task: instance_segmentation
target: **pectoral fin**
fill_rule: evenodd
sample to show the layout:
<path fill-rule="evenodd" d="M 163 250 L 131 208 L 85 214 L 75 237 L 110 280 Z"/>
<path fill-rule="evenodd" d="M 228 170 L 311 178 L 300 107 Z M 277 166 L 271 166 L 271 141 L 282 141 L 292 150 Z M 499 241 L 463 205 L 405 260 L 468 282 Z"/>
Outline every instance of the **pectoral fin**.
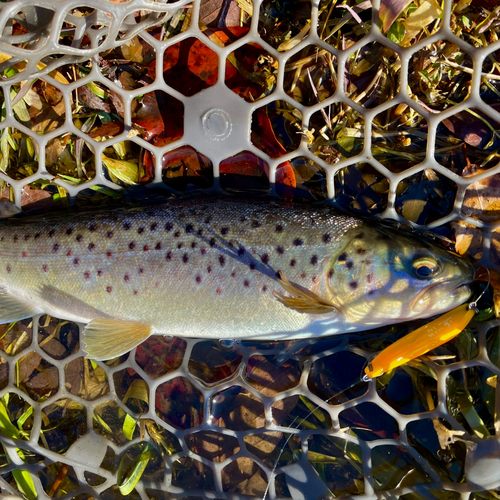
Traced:
<path fill-rule="evenodd" d="M 83 341 L 84 349 L 90 359 L 102 361 L 117 357 L 130 351 L 149 337 L 152 334 L 150 326 L 139 322 L 121 320 L 114 318 L 96 318 L 89 323 L 85 328 L 83 332 Z"/>
<path fill-rule="evenodd" d="M 323 314 L 327 313 L 338 312 L 338 307 L 330 301 L 321 297 L 302 286 L 296 283 L 290 282 L 282 272 L 277 280 L 281 285 L 291 296 L 288 296 L 275 291 L 273 294 L 277 299 L 279 301 L 287 307 L 302 313 L 317 314 Z"/>
<path fill-rule="evenodd" d="M 21 301 L 11 295 L 4 289 L 0 288 L 0 324 L 16 321 L 31 317 L 42 312 L 31 305 Z"/>

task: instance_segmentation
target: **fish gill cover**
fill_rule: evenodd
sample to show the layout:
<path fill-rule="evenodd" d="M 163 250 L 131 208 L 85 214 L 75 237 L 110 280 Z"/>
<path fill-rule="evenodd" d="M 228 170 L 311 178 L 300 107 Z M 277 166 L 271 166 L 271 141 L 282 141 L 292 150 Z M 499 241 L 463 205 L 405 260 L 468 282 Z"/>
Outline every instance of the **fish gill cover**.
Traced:
<path fill-rule="evenodd" d="M 15 202 L 24 212 L 108 207 L 123 199 L 122 187 L 162 183 L 175 194 L 209 189 L 253 197 L 269 194 L 288 200 L 312 202 L 333 200 L 348 211 L 418 224 L 456 242 L 455 250 L 499 269 L 498 210 L 499 11 L 493 0 L 295 1 L 208 0 L 179 2 L 67 0 L 56 8 L 52 0 L 2 2 L 0 50 L 1 91 L 0 154 L 1 198 Z M 389 495 L 405 499 L 498 499 L 498 413 L 499 335 L 488 300 L 476 321 L 451 342 L 367 384 L 358 380 L 368 359 L 421 323 L 307 342 L 235 342 L 153 336 L 130 353 L 105 362 L 86 359 L 80 340 L 82 325 L 41 315 L 0 326 L 0 490 L 28 498 L 232 498 L 245 495 L 262 498 L 381 497 Z M 12 215 L 12 205 L 2 204 L 2 214 Z"/>

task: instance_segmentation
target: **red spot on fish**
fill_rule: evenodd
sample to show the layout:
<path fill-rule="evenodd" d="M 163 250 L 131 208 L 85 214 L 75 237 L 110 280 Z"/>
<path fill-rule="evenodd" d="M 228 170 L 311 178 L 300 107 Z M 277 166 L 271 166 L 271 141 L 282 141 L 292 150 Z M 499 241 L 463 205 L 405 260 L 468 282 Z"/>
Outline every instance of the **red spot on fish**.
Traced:
<path fill-rule="evenodd" d="M 250 281 L 248 280 L 244 280 L 244 286 L 246 287 L 250 287 Z"/>
<path fill-rule="evenodd" d="M 130 276 L 127 274 L 125 274 L 124 279 L 124 281 L 128 283 L 130 280 Z"/>
<path fill-rule="evenodd" d="M 28 256 L 27 253 L 28 252 L 23 252 L 22 255 L 23 258 L 26 258 Z"/>
<path fill-rule="evenodd" d="M 201 255 L 205 255 L 206 253 L 206 248 L 201 248 L 200 251 Z"/>
<path fill-rule="evenodd" d="M 136 295 L 138 295 L 139 291 L 138 293 L 138 290 L 133 290 L 133 294 Z"/>
<path fill-rule="evenodd" d="M 217 288 L 216 291 L 217 295 L 219 295 L 219 297 L 222 293 L 222 292 L 221 288 Z"/>
<path fill-rule="evenodd" d="M 149 252 L 150 250 L 149 246 L 147 245 L 146 244 L 143 248 L 143 249 L 145 252 Z"/>
<path fill-rule="evenodd" d="M 6 268 L 7 273 L 11 273 L 12 269 L 10 265 L 7 265 Z"/>
<path fill-rule="evenodd" d="M 107 251 L 106 254 L 108 258 L 111 258 L 112 256 L 113 255 L 111 251 Z"/>
<path fill-rule="evenodd" d="M 43 264 L 42 267 L 42 268 L 44 272 L 48 272 L 49 268 L 47 264 Z"/>
<path fill-rule="evenodd" d="M 72 256 L 72 250 L 68 250 L 67 255 L 68 257 Z"/>
<path fill-rule="evenodd" d="M 300 275 L 301 278 L 304 279 L 306 278 L 306 273 L 302 272 Z"/>
<path fill-rule="evenodd" d="M 110 293 L 111 293 L 113 289 L 112 286 L 107 286 L 106 289 L 107 292 Z"/>
<path fill-rule="evenodd" d="M 159 282 L 155 282 L 155 287 L 158 288 L 159 286 Z"/>
<path fill-rule="evenodd" d="M 86 271 L 88 272 L 84 272 L 84 277 L 85 279 L 89 279 L 90 277 L 90 272 Z"/>

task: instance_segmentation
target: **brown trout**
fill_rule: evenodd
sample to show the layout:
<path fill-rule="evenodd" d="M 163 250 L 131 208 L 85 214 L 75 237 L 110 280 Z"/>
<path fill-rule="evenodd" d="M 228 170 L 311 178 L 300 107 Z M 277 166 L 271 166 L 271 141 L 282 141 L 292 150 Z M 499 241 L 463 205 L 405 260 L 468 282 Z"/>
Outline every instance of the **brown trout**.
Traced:
<path fill-rule="evenodd" d="M 473 279 L 474 271 L 470 263 L 423 239 L 418 239 L 371 222 L 340 214 L 329 208 L 223 200 L 189 199 L 138 209 L 122 209 L 50 219 L 11 219 L 0 224 L 0 322 L 5 323 L 44 313 L 68 320 L 87 324 L 83 332 L 83 343 L 90 358 L 104 360 L 128 352 L 152 334 L 221 339 L 296 339 L 368 329 L 396 322 L 437 315 L 464 302 L 471 295 L 467 284 Z"/>

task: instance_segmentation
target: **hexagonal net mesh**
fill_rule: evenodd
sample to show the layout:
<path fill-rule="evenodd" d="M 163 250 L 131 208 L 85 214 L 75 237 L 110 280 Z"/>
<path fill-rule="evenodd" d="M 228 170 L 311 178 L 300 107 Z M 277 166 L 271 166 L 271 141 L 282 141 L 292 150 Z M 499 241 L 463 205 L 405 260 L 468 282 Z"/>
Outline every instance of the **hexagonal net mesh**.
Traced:
<path fill-rule="evenodd" d="M 493 267 L 498 264 L 498 219 L 493 193 L 498 182 L 499 76 L 498 9 L 490 2 L 416 0 L 389 30 L 378 22 L 389 18 L 378 2 L 244 0 L 164 1 L 133 0 L 12 1 L 1 3 L 0 65 L 2 98 L 0 175 L 3 195 L 25 210 L 50 204 L 101 203 L 131 184 L 161 184 L 178 193 L 196 187 L 338 202 L 347 208 L 445 232 L 451 221 L 457 237 L 471 254 Z M 297 345 L 289 342 L 222 344 L 217 341 L 152 338 L 122 358 L 103 363 L 85 359 L 78 343 L 81 326 L 44 316 L 4 326 L 0 344 L 1 418 L 0 489 L 5 493 L 70 498 L 239 498 L 243 496 L 304 499 L 350 496 L 361 498 L 498 498 L 496 481 L 477 484 L 463 475 L 477 445 L 500 433 L 497 376 L 500 372 L 498 321 L 478 323 L 449 345 L 454 356 L 417 362 L 373 383 L 356 383 L 368 356 L 407 331 L 404 326 L 382 330 L 378 345 L 365 335 L 340 336 Z"/>

